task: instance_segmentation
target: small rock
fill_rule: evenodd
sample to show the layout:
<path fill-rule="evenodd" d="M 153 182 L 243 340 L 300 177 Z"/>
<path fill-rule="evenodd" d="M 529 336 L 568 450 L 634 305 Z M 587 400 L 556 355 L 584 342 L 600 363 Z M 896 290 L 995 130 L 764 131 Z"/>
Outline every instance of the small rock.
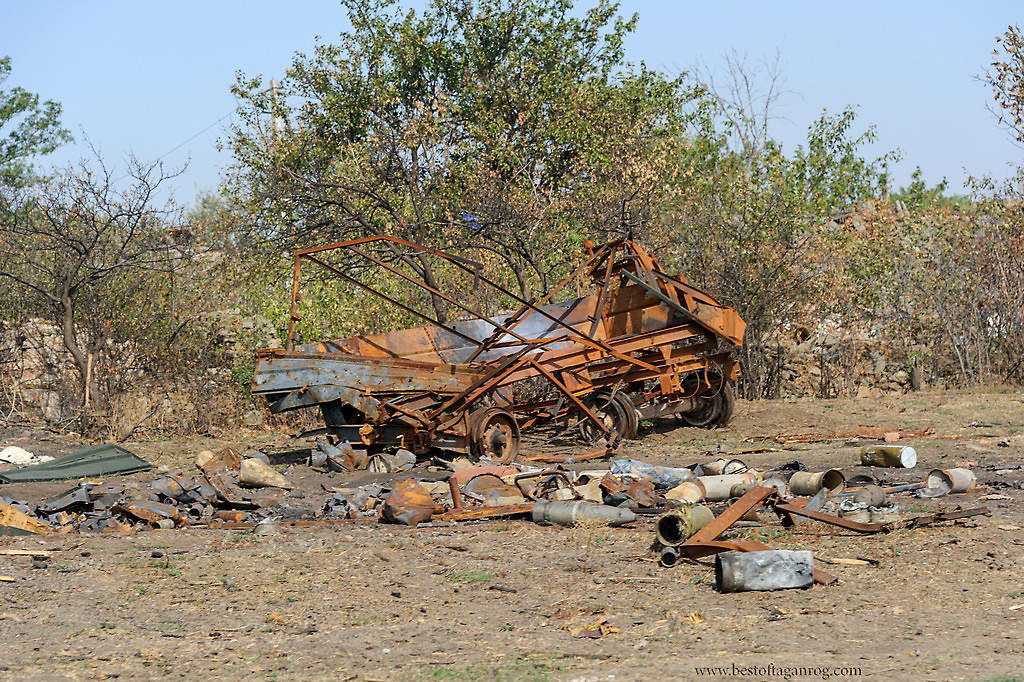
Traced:
<path fill-rule="evenodd" d="M 396 598 L 400 598 L 401 596 L 401 592 L 397 590 L 393 590 L 390 595 Z"/>
<path fill-rule="evenodd" d="M 153 550 L 151 553 L 151 557 L 154 558 L 162 558 L 165 556 L 163 552 L 158 550 Z"/>
<path fill-rule="evenodd" d="M 198 468 L 203 469 L 204 465 L 215 457 L 215 453 L 211 450 L 205 449 L 199 452 L 196 457 L 195 462 Z"/>
<path fill-rule="evenodd" d="M 33 464 L 52 460 L 53 458 L 48 456 L 36 455 L 24 449 L 17 446 L 9 446 L 0 450 L 0 462 L 17 465 L 22 465 Z"/>
<path fill-rule="evenodd" d="M 239 474 L 239 483 L 249 487 L 275 487 L 289 489 L 295 487 L 284 476 L 259 459 L 253 458 L 248 458 L 242 461 Z"/>
<path fill-rule="evenodd" d="M 272 535 L 278 533 L 280 529 L 278 522 L 272 519 L 270 520 L 266 520 L 258 524 L 253 531 L 255 535 L 264 536 Z"/>
<path fill-rule="evenodd" d="M 91 552 L 89 551 L 82 551 L 80 554 L 80 556 L 85 557 L 87 557 L 86 558 L 91 556 Z"/>
<path fill-rule="evenodd" d="M 48 567 L 48 564 L 44 559 L 34 558 L 32 564 L 32 569 L 44 569 Z"/>

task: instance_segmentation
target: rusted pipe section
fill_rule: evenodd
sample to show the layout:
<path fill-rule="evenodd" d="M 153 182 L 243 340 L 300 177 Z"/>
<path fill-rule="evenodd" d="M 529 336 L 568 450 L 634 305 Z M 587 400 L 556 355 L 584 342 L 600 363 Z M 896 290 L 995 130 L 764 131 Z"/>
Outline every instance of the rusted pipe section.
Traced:
<path fill-rule="evenodd" d="M 656 535 L 659 542 L 667 546 L 680 545 L 714 520 L 714 515 L 708 507 L 701 505 L 687 505 L 681 508 L 671 511 L 659 517 L 656 523 Z"/>
<path fill-rule="evenodd" d="M 456 478 L 453 476 L 448 479 L 453 507 L 453 511 L 461 511 L 463 507 L 462 497 L 458 482 Z"/>

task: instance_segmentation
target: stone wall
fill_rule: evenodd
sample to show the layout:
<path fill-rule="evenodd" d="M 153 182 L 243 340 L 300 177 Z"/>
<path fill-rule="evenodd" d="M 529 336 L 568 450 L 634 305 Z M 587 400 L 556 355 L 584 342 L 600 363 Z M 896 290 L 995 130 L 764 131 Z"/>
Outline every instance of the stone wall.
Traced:
<path fill-rule="evenodd" d="M 77 371 L 70 354 L 65 347 L 60 329 L 56 325 L 40 319 L 33 319 L 21 325 L 0 325 L 0 411 L 20 414 L 23 419 L 42 419 L 49 423 L 57 424 L 80 416 L 83 399 Z M 232 367 L 251 358 L 252 347 L 281 347 L 272 324 L 261 317 L 246 315 L 235 309 L 213 312 L 195 324 L 194 333 L 201 333 L 210 346 L 217 349 L 216 363 L 203 369 L 197 392 L 208 394 L 212 391 L 222 390 L 234 380 Z M 151 396 L 173 391 L 170 387 L 155 385 L 154 374 L 138 369 L 122 383 L 132 388 L 122 397 L 128 403 L 152 403 Z M 114 348 L 121 367 L 136 366 L 137 362 L 131 361 L 132 349 L 127 343 Z M 98 366 L 97 373 L 105 370 Z"/>
<path fill-rule="evenodd" d="M 778 342 L 778 355 L 781 359 L 779 397 L 875 397 L 887 394 L 897 394 L 922 389 L 924 382 L 924 372 L 910 361 L 904 351 L 894 351 L 875 340 L 844 335 L 836 332 L 815 335 L 800 341 L 783 339 Z"/>
<path fill-rule="evenodd" d="M 33 319 L 18 327 L 10 324 L 0 327 L 0 409 L 23 411 L 52 423 L 64 420 L 67 409 L 62 398 L 67 392 L 70 382 L 75 382 L 71 357 L 65 348 L 59 328 L 43 320 Z"/>

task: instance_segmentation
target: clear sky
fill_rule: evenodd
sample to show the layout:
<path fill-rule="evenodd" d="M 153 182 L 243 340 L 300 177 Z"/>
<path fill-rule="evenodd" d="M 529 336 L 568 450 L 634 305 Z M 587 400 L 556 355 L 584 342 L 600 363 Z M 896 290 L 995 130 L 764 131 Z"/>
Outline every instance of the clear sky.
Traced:
<path fill-rule="evenodd" d="M 630 59 L 674 73 L 701 62 L 718 69 L 725 53 L 735 50 L 756 64 L 779 53 L 787 94 L 779 104 L 773 135 L 790 146 L 803 139 L 808 124 L 825 107 L 836 111 L 849 104 L 859 105 L 860 121 L 877 125 L 879 151 L 900 147 L 906 159 L 896 168 L 896 181 L 903 182 L 918 164 L 930 183 L 947 176 L 957 190 L 967 174 L 1007 176 L 1009 163 L 1020 163 L 1024 150 L 1014 146 L 985 109 L 987 90 L 972 78 L 989 60 L 996 35 L 1024 18 L 1024 5 L 1008 1 L 973 3 L 946 0 L 839 3 L 827 2 L 700 2 L 647 0 L 622 3 L 622 12 L 639 11 L 639 29 L 626 45 Z M 172 164 L 190 161 L 189 171 L 176 181 L 175 196 L 188 204 L 201 189 L 214 188 L 230 155 L 215 150 L 235 105 L 229 90 L 237 70 L 280 77 L 295 51 L 309 51 L 317 34 L 329 41 L 349 25 L 344 11 L 335 0 L 218 0 L 54 2 L 6 0 L 0 20 L 0 53 L 13 57 L 13 72 L 8 85 L 20 85 L 64 104 L 64 122 L 77 139 L 49 159 L 63 163 L 86 154 L 83 131 L 109 160 L 118 162 L 131 150 L 144 160 L 163 156 Z M 421 10 L 425 0 L 409 0 L 404 4 Z"/>

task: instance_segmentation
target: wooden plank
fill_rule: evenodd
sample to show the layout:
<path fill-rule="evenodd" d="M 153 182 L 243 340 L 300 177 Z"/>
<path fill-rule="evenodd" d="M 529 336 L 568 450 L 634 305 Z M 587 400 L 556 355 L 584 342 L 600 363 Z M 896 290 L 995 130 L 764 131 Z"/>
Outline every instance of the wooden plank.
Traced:
<path fill-rule="evenodd" d="M 0 549 L 0 556 L 30 556 L 49 557 L 53 555 L 53 551 L 39 550 L 4 549 Z"/>

